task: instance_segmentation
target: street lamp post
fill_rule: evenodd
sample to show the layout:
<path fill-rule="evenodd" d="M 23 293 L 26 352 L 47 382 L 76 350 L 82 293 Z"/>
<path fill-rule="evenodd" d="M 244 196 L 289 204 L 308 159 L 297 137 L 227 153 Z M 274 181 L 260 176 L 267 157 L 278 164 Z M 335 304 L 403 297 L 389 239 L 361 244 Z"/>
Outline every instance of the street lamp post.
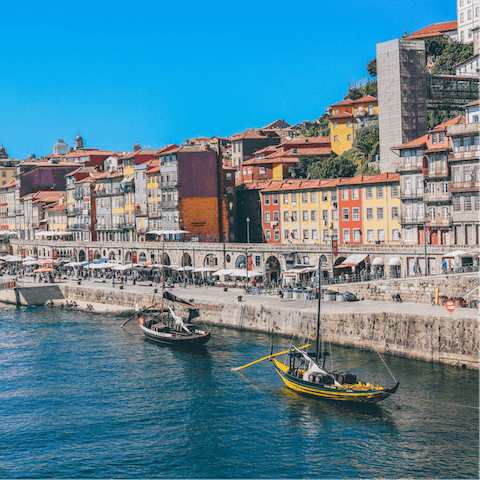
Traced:
<path fill-rule="evenodd" d="M 427 248 L 427 235 L 426 222 L 423 223 L 424 233 L 424 248 L 425 266 L 425 276 L 429 275 L 428 274 L 428 267 Z"/>
<path fill-rule="evenodd" d="M 250 218 L 248 217 L 246 218 L 247 230 L 247 243 L 249 243 L 250 239 L 250 230 L 249 226 L 250 222 Z"/>

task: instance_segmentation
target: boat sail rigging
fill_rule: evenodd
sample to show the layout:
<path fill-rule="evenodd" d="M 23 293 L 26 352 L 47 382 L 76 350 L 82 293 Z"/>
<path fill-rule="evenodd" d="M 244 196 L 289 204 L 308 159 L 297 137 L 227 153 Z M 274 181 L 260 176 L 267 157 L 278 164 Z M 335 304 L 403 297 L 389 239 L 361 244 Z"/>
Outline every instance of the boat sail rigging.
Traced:
<path fill-rule="evenodd" d="M 386 388 L 379 385 L 357 380 L 355 373 L 331 371 L 324 366 L 328 352 L 325 351 L 322 331 L 321 316 L 321 280 L 322 276 L 321 265 L 319 260 L 318 304 L 316 334 L 316 353 L 308 353 L 302 350 L 310 345 L 299 347 L 293 346 L 288 350 L 274 355 L 272 350 L 269 356 L 241 367 L 231 369 L 237 370 L 266 359 L 271 360 L 277 372 L 288 388 L 301 394 L 319 399 L 323 399 L 348 402 L 373 403 L 378 403 L 396 392 L 399 384 L 392 375 L 396 385 Z M 286 354 L 288 361 L 283 363 L 276 359 L 281 354 Z"/>

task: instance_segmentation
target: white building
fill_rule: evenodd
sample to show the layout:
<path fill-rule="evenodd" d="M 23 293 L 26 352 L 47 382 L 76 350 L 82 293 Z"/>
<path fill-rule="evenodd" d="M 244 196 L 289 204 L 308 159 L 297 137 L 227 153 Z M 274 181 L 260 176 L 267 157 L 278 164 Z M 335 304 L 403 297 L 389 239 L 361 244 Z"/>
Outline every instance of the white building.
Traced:
<path fill-rule="evenodd" d="M 480 12 L 479 13 L 480 0 L 457 0 L 457 40 L 463 43 L 469 43 L 474 41 L 474 29 L 479 26 Z"/>

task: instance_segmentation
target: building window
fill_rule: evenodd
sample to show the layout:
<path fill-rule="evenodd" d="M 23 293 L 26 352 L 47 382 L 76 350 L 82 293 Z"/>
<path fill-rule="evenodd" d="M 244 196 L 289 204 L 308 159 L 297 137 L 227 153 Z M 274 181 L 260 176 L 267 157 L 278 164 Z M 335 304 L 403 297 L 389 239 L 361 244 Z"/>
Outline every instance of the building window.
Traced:
<path fill-rule="evenodd" d="M 459 196 L 455 196 L 453 199 L 453 211 L 455 212 L 459 212 L 461 211 L 461 207 L 460 198 Z"/>
<path fill-rule="evenodd" d="M 296 205 L 297 204 L 297 200 L 296 193 L 292 193 L 291 196 L 291 201 L 292 205 Z"/>
<path fill-rule="evenodd" d="M 397 242 L 400 240 L 400 236 L 399 229 L 392 229 L 392 241 Z"/>
<path fill-rule="evenodd" d="M 280 239 L 280 229 L 279 231 L 278 229 L 274 231 L 274 239 L 275 241 L 279 241 Z"/>
<path fill-rule="evenodd" d="M 361 240 L 361 233 L 360 229 L 354 229 L 353 232 L 353 241 L 357 243 L 359 243 Z"/>
<path fill-rule="evenodd" d="M 302 220 L 305 222 L 309 221 L 308 220 L 308 211 L 302 211 Z"/>
<path fill-rule="evenodd" d="M 316 221 L 317 219 L 316 210 L 312 210 L 310 213 L 310 217 L 311 221 Z"/>
<path fill-rule="evenodd" d="M 273 205 L 278 205 L 279 201 L 278 198 L 278 194 L 273 194 L 272 197 L 272 201 Z"/>
<path fill-rule="evenodd" d="M 308 193 L 306 192 L 302 192 L 302 203 L 308 203 Z"/>
<path fill-rule="evenodd" d="M 270 241 L 271 239 L 271 233 L 270 229 L 266 229 L 265 232 L 265 237 L 266 241 Z"/>
<path fill-rule="evenodd" d="M 383 188 L 384 187 L 381 186 L 377 187 L 376 192 L 376 198 L 379 199 L 383 199 Z"/>
<path fill-rule="evenodd" d="M 337 209 L 333 209 L 332 212 L 332 221 L 338 220 L 338 211 Z"/>
<path fill-rule="evenodd" d="M 359 188 L 353 188 L 352 191 L 352 200 L 359 200 Z"/>
<path fill-rule="evenodd" d="M 347 201 L 349 200 L 349 189 L 342 189 L 342 200 Z"/>
<path fill-rule="evenodd" d="M 292 238 L 296 240 L 297 238 L 298 240 L 298 233 L 296 229 L 294 230 L 292 230 Z"/>
<path fill-rule="evenodd" d="M 432 135 L 432 144 L 436 144 L 437 142 L 437 134 L 435 133 L 433 134 Z"/>
<path fill-rule="evenodd" d="M 366 217 L 367 221 L 370 220 L 370 221 L 373 220 L 373 207 L 367 207 L 366 212 Z"/>
<path fill-rule="evenodd" d="M 338 122 L 334 122 L 333 127 L 333 128 L 337 129 L 338 127 Z"/>
<path fill-rule="evenodd" d="M 349 221 L 350 219 L 349 212 L 349 208 L 343 208 L 342 211 L 342 219 L 345 221 Z"/>
<path fill-rule="evenodd" d="M 322 209 L 322 220 L 325 222 L 329 221 L 328 220 L 328 210 L 324 209 L 323 211 Z"/>
<path fill-rule="evenodd" d="M 327 191 L 323 191 L 322 194 L 322 200 L 323 202 L 327 202 L 328 200 L 328 193 Z"/>
<path fill-rule="evenodd" d="M 394 198 L 398 198 L 398 186 L 396 185 L 392 185 L 391 190 L 391 197 Z"/>
<path fill-rule="evenodd" d="M 338 138 L 339 138 L 338 135 L 335 135 L 334 138 L 334 142 L 338 142 L 339 141 Z"/>
<path fill-rule="evenodd" d="M 352 208 L 352 213 L 353 221 L 360 221 L 360 212 L 359 208 Z"/>
<path fill-rule="evenodd" d="M 366 190 L 366 199 L 373 199 L 373 188 L 371 187 L 367 187 Z"/>
<path fill-rule="evenodd" d="M 307 230 L 303 230 L 303 238 L 304 240 L 308 240 L 309 238 L 309 231 Z"/>
<path fill-rule="evenodd" d="M 464 196 L 464 211 L 472 211 L 472 205 L 471 198 L 470 196 L 466 196 L 465 198 Z"/>
<path fill-rule="evenodd" d="M 444 141 L 444 132 L 440 132 L 438 135 L 438 139 L 439 143 L 443 143 Z"/>
<path fill-rule="evenodd" d="M 398 220 L 399 218 L 399 207 L 397 206 L 393 206 L 391 210 L 392 216 L 392 220 Z"/>
<path fill-rule="evenodd" d="M 259 174 L 261 174 L 262 175 L 266 173 L 265 167 L 259 167 Z"/>
<path fill-rule="evenodd" d="M 372 229 L 367 229 L 367 241 L 369 242 L 373 242 L 374 240 L 374 230 Z"/>
<path fill-rule="evenodd" d="M 287 240 L 289 239 L 289 231 L 290 230 L 286 229 L 284 231 L 284 239 Z"/>
<path fill-rule="evenodd" d="M 288 205 L 289 201 L 288 200 L 288 194 L 283 194 L 283 203 L 284 205 Z"/>
<path fill-rule="evenodd" d="M 350 141 L 352 140 L 352 135 L 350 134 L 347 135 L 347 140 Z"/>
<path fill-rule="evenodd" d="M 278 222 L 279 220 L 279 211 L 274 211 L 273 214 L 273 220 L 274 222 Z"/>
<path fill-rule="evenodd" d="M 316 201 L 316 192 L 310 192 L 310 201 L 311 203 L 315 203 Z"/>
<path fill-rule="evenodd" d="M 347 128 L 351 128 L 352 123 L 350 122 L 352 121 L 347 121 Z"/>
<path fill-rule="evenodd" d="M 265 223 L 270 223 L 270 212 L 265 212 Z"/>
<path fill-rule="evenodd" d="M 384 220 L 384 212 L 383 207 L 377 207 L 377 220 Z"/>
<path fill-rule="evenodd" d="M 345 243 L 349 243 L 350 241 L 350 229 L 343 229 L 343 242 Z"/>
<path fill-rule="evenodd" d="M 297 211 L 292 211 L 292 218 L 291 216 L 292 221 L 296 221 L 298 220 Z"/>
<path fill-rule="evenodd" d="M 378 241 L 383 241 L 385 240 L 384 229 L 377 229 L 377 237 Z"/>
<path fill-rule="evenodd" d="M 270 195 L 266 194 L 264 197 L 264 203 L 265 205 L 269 205 L 270 203 Z"/>

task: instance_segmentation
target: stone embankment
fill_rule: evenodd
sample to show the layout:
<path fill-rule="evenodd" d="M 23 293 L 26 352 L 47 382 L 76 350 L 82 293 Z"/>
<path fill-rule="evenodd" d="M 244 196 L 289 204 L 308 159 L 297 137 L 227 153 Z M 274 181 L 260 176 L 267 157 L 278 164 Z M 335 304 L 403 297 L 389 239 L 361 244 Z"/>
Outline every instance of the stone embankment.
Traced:
<path fill-rule="evenodd" d="M 322 316 L 325 339 L 335 344 L 367 349 L 420 360 L 445 363 L 475 369 L 479 369 L 479 333 L 478 310 L 470 308 L 457 308 L 454 313 L 448 313 L 444 307 L 430 305 L 430 296 L 436 294 L 452 297 L 463 296 L 478 285 L 478 276 L 464 274 L 406 280 L 340 285 L 338 290 L 350 290 L 366 300 L 358 302 L 322 302 Z M 173 289 L 173 293 L 196 304 L 204 320 L 209 324 L 281 335 L 313 338 L 316 326 L 317 302 L 304 300 L 281 300 L 277 297 L 254 295 L 243 296 L 242 301 L 237 298 L 242 295 L 241 289 L 197 288 L 191 287 L 185 290 L 178 288 Z M 55 291 L 58 297 L 77 301 L 82 309 L 89 303 L 94 306 L 94 313 L 123 316 L 132 314 L 136 305 L 143 308 L 160 301 L 160 294 L 150 285 L 127 285 L 124 289 L 112 288 L 108 283 L 84 282 L 80 285 L 71 281 L 57 284 Z M 30 287 L 9 291 L 0 300 L 12 303 L 25 304 L 41 297 L 41 289 L 45 289 L 41 304 L 53 295 L 52 285 L 40 287 L 32 283 Z M 397 303 L 390 301 L 393 293 L 399 293 L 404 300 L 415 299 L 418 303 Z"/>

